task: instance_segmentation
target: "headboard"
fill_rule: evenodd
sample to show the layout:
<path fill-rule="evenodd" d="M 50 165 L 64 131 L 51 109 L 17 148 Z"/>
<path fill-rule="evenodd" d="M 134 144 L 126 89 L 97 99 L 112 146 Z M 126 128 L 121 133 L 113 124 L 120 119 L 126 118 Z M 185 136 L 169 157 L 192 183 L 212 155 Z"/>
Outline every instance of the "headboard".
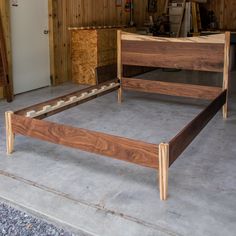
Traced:
<path fill-rule="evenodd" d="M 117 39 L 118 57 L 118 78 L 122 84 L 119 93 L 119 99 L 121 102 L 123 89 L 165 94 L 169 95 L 207 99 L 212 100 L 223 90 L 228 90 L 229 71 L 230 49 L 230 32 L 226 32 L 225 34 L 217 34 L 208 36 L 204 36 L 184 38 L 165 38 L 139 35 L 118 31 Z M 223 72 L 223 84 L 221 88 L 217 87 L 195 85 L 189 84 L 154 81 L 131 78 L 124 78 L 122 71 L 123 65 L 148 66 L 153 67 L 182 69 L 200 71 L 219 72 Z M 227 117 L 227 103 L 224 107 L 224 117 Z"/>

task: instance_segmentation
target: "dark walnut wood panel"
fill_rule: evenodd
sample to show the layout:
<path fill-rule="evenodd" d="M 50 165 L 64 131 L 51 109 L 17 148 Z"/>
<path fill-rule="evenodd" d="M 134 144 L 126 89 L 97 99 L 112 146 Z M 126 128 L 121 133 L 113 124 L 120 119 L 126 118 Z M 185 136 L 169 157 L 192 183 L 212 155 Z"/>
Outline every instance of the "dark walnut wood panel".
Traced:
<path fill-rule="evenodd" d="M 212 87 L 196 85 L 186 84 L 180 83 L 164 82 L 149 80 L 138 79 L 132 78 L 123 78 L 122 81 L 122 88 L 128 90 L 133 90 L 141 92 L 155 93 L 175 96 L 179 96 L 186 97 L 202 99 L 211 100 L 215 99 L 222 91 L 222 88 L 216 87 Z"/>
<path fill-rule="evenodd" d="M 209 106 L 205 109 L 194 119 L 176 136 L 171 140 L 169 144 L 169 147 L 170 167 L 174 162 L 182 153 L 194 139 L 207 124 L 215 115 L 222 107 L 225 104 L 227 91 L 225 90 L 213 101 L 211 102 Z"/>
<path fill-rule="evenodd" d="M 126 65 L 147 66 L 153 67 L 172 68 L 203 71 L 223 72 L 224 60 L 224 44 L 196 43 L 181 43 L 163 42 L 141 41 L 130 41 L 122 40 L 122 64 Z"/>
<path fill-rule="evenodd" d="M 12 128 L 14 133 L 58 144 L 102 155 L 133 163 L 144 166 L 152 168 L 158 168 L 158 145 L 152 144 L 147 143 L 126 138 L 115 136 L 93 131 L 88 130 L 54 123 L 43 120 L 39 120 L 25 117 L 13 114 L 12 117 Z"/>
<path fill-rule="evenodd" d="M 78 96 L 83 93 L 87 92 L 94 89 L 97 89 L 103 86 L 113 82 L 117 82 L 117 79 L 113 80 L 111 80 L 100 84 L 98 85 L 88 87 L 65 95 L 37 104 L 22 109 L 14 112 L 15 114 L 22 115 L 26 115 L 27 112 L 30 111 L 34 110 L 37 111 L 41 110 L 44 106 L 49 105 L 53 106 L 54 105 L 59 101 L 62 100 L 66 101 L 67 100 L 71 97 L 74 96 Z M 112 92 L 118 89 L 119 88 L 115 88 L 107 91 L 102 92 L 99 94 L 92 96 L 88 98 L 74 103 L 64 107 L 58 109 L 36 117 L 35 118 L 39 119 L 43 119 L 52 115 L 56 114 L 65 110 L 73 107 L 91 100 L 104 95 L 108 93 Z"/>

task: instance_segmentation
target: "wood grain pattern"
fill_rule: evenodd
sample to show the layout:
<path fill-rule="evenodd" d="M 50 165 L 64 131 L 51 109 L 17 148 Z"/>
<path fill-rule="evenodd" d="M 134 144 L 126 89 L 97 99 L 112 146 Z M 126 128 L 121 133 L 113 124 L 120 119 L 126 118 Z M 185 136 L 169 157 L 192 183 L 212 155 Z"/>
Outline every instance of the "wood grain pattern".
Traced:
<path fill-rule="evenodd" d="M 21 116 L 13 114 L 12 117 L 12 128 L 14 133 L 23 135 L 42 140 L 74 148 L 77 148 L 81 150 L 98 154 L 126 161 L 140 165 L 152 168 L 158 168 L 158 145 L 152 144 L 116 136 L 106 134 L 102 133 L 79 128 L 77 128 L 65 125 L 56 124 L 56 123 L 28 118 Z"/>
<path fill-rule="evenodd" d="M 149 80 L 138 79 L 132 78 L 123 78 L 122 81 L 122 88 L 126 90 L 131 90 L 150 93 L 155 93 L 176 96 L 180 96 L 185 97 L 202 99 L 211 100 L 216 98 L 222 91 L 222 89 L 218 87 L 212 87 L 196 85 L 186 84 L 180 83 L 164 82 Z"/>
<path fill-rule="evenodd" d="M 230 67 L 230 48 L 231 34 L 230 32 L 226 32 L 225 35 L 225 40 L 224 57 L 224 63 L 223 80 L 223 90 L 227 90 L 226 101 L 225 105 L 223 107 L 223 117 L 226 119 L 228 116 L 228 99 L 229 85 Z"/>
<path fill-rule="evenodd" d="M 72 79 L 74 82 L 79 84 L 94 85 L 96 84 L 96 68 L 101 67 L 108 65 L 117 63 L 117 29 L 123 29 L 124 31 L 128 31 L 133 32 L 136 28 L 129 27 L 125 28 L 117 27 L 99 27 L 101 28 L 93 27 L 88 27 L 75 30 L 71 30 L 72 37 L 71 42 L 72 71 Z"/>
<path fill-rule="evenodd" d="M 131 41 L 122 40 L 122 63 L 126 65 L 148 66 L 153 67 L 172 68 L 194 70 L 202 71 L 223 72 L 224 60 L 224 44 L 198 43 L 176 43 L 148 41 Z"/>
<path fill-rule="evenodd" d="M 235 12 L 236 6 L 236 1 L 234 0 L 210 0 L 212 1 L 207 1 L 207 4 L 204 4 L 205 8 L 208 10 L 214 11 L 215 14 L 217 19 L 219 29 L 224 30 L 236 30 L 236 10 Z"/>
<path fill-rule="evenodd" d="M 122 41 L 140 41 L 157 42 L 176 43 L 191 43 L 215 44 L 224 44 L 225 42 L 225 37 L 223 33 L 221 34 L 215 34 L 204 36 L 193 37 L 173 38 L 162 37 L 150 36 L 135 34 L 134 33 L 122 32 L 122 38 L 121 36 Z"/>
<path fill-rule="evenodd" d="M 71 38 L 71 47 L 72 69 L 72 81 L 79 84 L 91 85 L 95 85 L 96 83 L 96 75 L 95 71 L 96 67 L 100 66 L 98 63 L 98 30 L 94 30 L 92 29 L 90 30 L 77 30 L 76 32 L 74 29 L 71 33 L 72 37 Z"/>
<path fill-rule="evenodd" d="M 162 143 L 160 144 L 159 145 L 159 180 L 160 198 L 162 200 L 167 200 L 168 192 L 168 177 L 169 159 L 169 144 L 167 143 Z"/>
<path fill-rule="evenodd" d="M 110 80 L 112 81 L 105 82 L 98 85 L 93 86 L 70 93 L 63 96 L 60 96 L 56 98 L 37 104 L 19 110 L 14 112 L 16 114 L 26 116 L 26 113 L 33 110 L 36 111 L 42 110 L 43 107 L 49 105 L 54 106 L 58 101 L 62 100 L 67 101 L 71 97 L 75 96 L 79 96 L 83 93 L 91 91 L 94 89 L 97 89 L 103 86 L 103 85 L 107 85 L 113 82 L 117 82 L 117 80 Z M 118 89 L 119 88 L 115 88 L 108 91 L 101 92 L 99 95 L 95 95 L 83 100 L 56 110 L 51 112 L 49 112 L 41 116 L 38 116 L 37 119 L 43 119 L 50 116 L 58 113 L 62 111 L 78 105 L 86 102 L 96 98 L 98 97 L 114 91 Z"/>
<path fill-rule="evenodd" d="M 170 167 L 174 162 L 188 146 L 200 132 L 214 116 L 222 107 L 225 104 L 227 91 L 225 90 L 213 101 L 194 119 L 178 134 L 169 142 L 170 152 Z"/>
<path fill-rule="evenodd" d="M 14 134 L 12 126 L 12 120 L 13 112 L 11 111 L 7 111 L 9 112 L 5 112 L 5 117 L 6 133 L 6 144 L 7 154 L 9 155 L 13 152 L 14 148 Z"/>
<path fill-rule="evenodd" d="M 10 97 L 6 99 L 10 102 L 12 99 L 13 101 L 13 91 L 12 72 L 12 57 L 11 53 L 12 51 L 11 42 L 11 38 L 10 19 L 10 5 L 8 0 L 1 0 L 0 3 L 0 14 L 3 28 L 4 41 L 7 60 L 7 71 L 9 83 L 8 89 L 4 88 L 5 92 L 5 97 Z M 3 88 L 4 87 L 0 88 L 0 98 L 3 98 Z M 5 81 L 4 83 L 1 84 L 5 87 L 6 85 Z M 2 44 L 3 40 L 1 40 L 1 42 Z M 7 95 L 11 94 L 10 95 L 10 96 Z"/>
<path fill-rule="evenodd" d="M 6 96 L 7 101 L 10 102 L 13 100 L 13 93 L 10 81 L 9 74 L 8 59 L 7 54 L 7 50 L 6 46 L 4 33 L 2 21 L 0 16 L 0 73 L 0 79 L 5 88 Z"/>

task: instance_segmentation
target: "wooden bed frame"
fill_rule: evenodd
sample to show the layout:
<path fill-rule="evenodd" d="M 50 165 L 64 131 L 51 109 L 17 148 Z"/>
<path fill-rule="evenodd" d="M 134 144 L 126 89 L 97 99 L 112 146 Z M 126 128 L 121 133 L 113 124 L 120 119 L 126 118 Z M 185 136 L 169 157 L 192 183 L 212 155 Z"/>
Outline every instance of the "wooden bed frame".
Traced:
<path fill-rule="evenodd" d="M 227 106 L 228 84 L 229 79 L 230 33 L 202 37 L 184 38 L 161 38 L 125 33 L 118 30 L 118 79 L 95 86 L 38 104 L 15 112 L 9 111 L 5 113 L 6 121 L 7 153 L 9 154 L 13 153 L 15 133 L 46 141 L 90 152 L 95 153 L 159 170 L 159 178 L 160 200 L 167 200 L 168 180 L 168 169 L 219 110 L 223 107 L 223 117 L 226 118 L 228 112 Z M 185 97 L 210 100 L 209 105 L 180 132 L 172 139 L 168 143 L 154 144 L 93 131 L 59 124 L 43 120 L 44 118 L 108 93 L 118 90 L 118 101 L 122 102 L 122 94 L 123 90 L 131 90 Z M 204 71 L 223 72 L 223 87 L 214 87 L 177 83 L 171 83 L 131 78 L 126 78 L 122 77 L 122 71 L 123 65 L 146 66 L 168 68 L 175 68 Z"/>

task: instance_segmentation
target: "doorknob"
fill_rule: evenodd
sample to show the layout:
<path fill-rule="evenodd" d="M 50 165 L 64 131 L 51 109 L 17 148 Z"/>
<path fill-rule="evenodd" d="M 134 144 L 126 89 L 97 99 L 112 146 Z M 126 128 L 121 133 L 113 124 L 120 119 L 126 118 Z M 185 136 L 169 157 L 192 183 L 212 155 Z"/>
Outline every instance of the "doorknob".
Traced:
<path fill-rule="evenodd" d="M 44 30 L 44 34 L 48 34 L 49 32 L 49 30 Z"/>

